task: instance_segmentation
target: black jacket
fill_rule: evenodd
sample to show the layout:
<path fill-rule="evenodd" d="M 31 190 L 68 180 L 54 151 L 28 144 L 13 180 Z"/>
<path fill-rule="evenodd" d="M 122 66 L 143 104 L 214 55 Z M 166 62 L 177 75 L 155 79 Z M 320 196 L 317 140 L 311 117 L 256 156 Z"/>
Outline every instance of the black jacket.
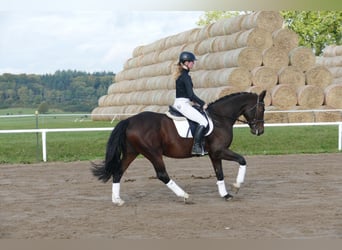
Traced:
<path fill-rule="evenodd" d="M 205 103 L 205 102 L 195 95 L 194 91 L 193 90 L 193 85 L 192 80 L 189 74 L 189 70 L 187 70 L 183 69 L 180 76 L 177 78 L 176 83 L 176 98 L 188 98 L 192 101 L 198 104 L 199 104 L 202 108 Z"/>

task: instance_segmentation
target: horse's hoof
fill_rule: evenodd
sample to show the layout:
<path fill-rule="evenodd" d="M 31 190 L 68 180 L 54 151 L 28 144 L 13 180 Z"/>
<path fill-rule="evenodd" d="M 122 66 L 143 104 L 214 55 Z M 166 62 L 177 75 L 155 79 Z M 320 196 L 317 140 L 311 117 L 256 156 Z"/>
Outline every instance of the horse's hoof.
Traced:
<path fill-rule="evenodd" d="M 233 199 L 233 196 L 228 193 L 228 194 L 223 197 L 225 200 L 225 201 L 229 201 L 229 200 Z"/>
<path fill-rule="evenodd" d="M 195 201 L 194 203 L 193 198 L 188 195 L 186 199 L 184 196 L 184 204 L 191 205 L 191 204 L 195 204 Z"/>
<path fill-rule="evenodd" d="M 240 184 L 236 183 L 233 183 L 231 186 L 232 193 L 233 191 L 236 195 L 239 191 L 240 189 Z"/>
<path fill-rule="evenodd" d="M 125 201 L 119 198 L 120 199 L 114 199 L 112 200 L 113 204 L 117 206 L 121 206 L 124 205 Z"/>

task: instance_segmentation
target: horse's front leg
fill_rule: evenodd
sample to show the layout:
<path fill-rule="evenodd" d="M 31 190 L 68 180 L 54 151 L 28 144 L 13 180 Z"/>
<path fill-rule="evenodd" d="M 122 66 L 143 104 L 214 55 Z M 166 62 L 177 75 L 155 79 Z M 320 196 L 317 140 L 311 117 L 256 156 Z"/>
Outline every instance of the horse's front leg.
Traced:
<path fill-rule="evenodd" d="M 227 149 L 223 151 L 222 152 L 222 159 L 230 161 L 234 161 L 238 163 L 239 163 L 239 167 L 238 172 L 235 183 L 233 183 L 231 187 L 233 192 L 238 193 L 242 183 L 244 183 L 247 168 L 247 164 L 246 161 L 244 157 L 228 149 Z"/>
<path fill-rule="evenodd" d="M 217 184 L 219 195 L 227 201 L 233 198 L 233 196 L 228 193 L 226 189 L 225 181 L 224 180 L 224 176 L 222 168 L 222 160 L 220 159 L 215 159 L 211 157 L 210 157 L 212 164 L 213 165 L 217 180 Z"/>

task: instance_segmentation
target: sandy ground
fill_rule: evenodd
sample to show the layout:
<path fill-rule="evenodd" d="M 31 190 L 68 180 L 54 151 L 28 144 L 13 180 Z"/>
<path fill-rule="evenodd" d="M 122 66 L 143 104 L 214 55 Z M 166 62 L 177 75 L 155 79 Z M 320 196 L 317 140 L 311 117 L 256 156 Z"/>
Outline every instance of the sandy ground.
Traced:
<path fill-rule="evenodd" d="M 164 184 L 155 178 L 154 170 L 146 159 L 136 159 L 123 177 L 121 188 L 121 196 L 127 202 L 121 208 L 111 204 L 111 182 L 104 184 L 91 175 L 89 162 L 79 162 L 65 163 L 59 162 L 24 165 L 0 165 L 0 239 L 95 239 L 99 238 L 116 239 L 281 239 L 312 239 L 319 238 L 342 239 L 342 153 L 334 154 L 268 156 L 247 156 L 248 167 L 245 184 L 232 201 L 225 201 L 219 197 L 213 170 L 207 157 L 177 160 L 165 158 L 169 175 L 191 196 L 192 204 L 186 204 L 172 193 Z M 232 162 L 224 162 L 224 170 L 227 186 L 235 180 L 238 166 Z"/>

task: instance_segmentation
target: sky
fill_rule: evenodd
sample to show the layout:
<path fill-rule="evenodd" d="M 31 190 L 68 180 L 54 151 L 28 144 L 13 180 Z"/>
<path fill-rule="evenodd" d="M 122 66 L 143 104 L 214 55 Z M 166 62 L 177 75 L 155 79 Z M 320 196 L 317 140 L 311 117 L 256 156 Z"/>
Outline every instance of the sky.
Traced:
<path fill-rule="evenodd" d="M 204 13 L 204 11 L 191 11 L 129 10 L 125 9 L 121 10 L 68 10 L 64 9 L 58 10 L 43 9 L 37 10 L 9 9 L 11 10 L 0 10 L 0 74 L 7 73 L 18 74 L 22 73 L 29 74 L 52 74 L 58 70 L 76 70 L 90 72 L 97 72 L 110 71 L 116 73 L 122 70 L 124 64 L 131 56 L 135 47 L 151 43 L 159 39 L 197 27 L 196 23 Z"/>

